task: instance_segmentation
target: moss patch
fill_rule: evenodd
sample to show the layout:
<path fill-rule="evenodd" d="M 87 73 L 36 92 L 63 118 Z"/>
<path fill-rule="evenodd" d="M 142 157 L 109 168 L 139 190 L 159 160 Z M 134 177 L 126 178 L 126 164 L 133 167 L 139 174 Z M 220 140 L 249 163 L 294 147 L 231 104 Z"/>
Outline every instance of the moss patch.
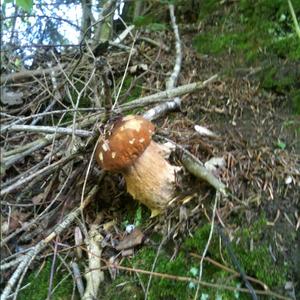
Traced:
<path fill-rule="evenodd" d="M 48 294 L 49 281 L 51 272 L 51 261 L 47 261 L 43 267 L 39 272 L 33 272 L 30 274 L 24 284 L 30 284 L 30 286 L 19 293 L 18 298 L 20 300 L 37 300 L 46 299 Z M 73 288 L 73 281 L 72 277 L 66 277 L 68 273 L 61 270 L 59 270 L 54 272 L 53 286 L 54 292 L 51 299 L 54 300 L 65 300 L 70 299 L 72 294 Z"/>
<path fill-rule="evenodd" d="M 254 78 L 259 80 L 263 88 L 274 91 L 277 93 L 289 95 L 292 100 L 294 113 L 299 113 L 300 109 L 299 93 L 300 89 L 300 41 L 295 31 L 294 26 L 287 1 L 275 0 L 262 0 L 258 1 L 246 0 L 239 1 L 238 3 L 220 5 L 220 1 L 206 1 L 199 16 L 199 21 L 203 21 L 205 30 L 195 37 L 193 41 L 193 46 L 201 54 L 229 56 L 229 58 L 223 60 L 227 65 L 222 68 L 228 71 L 233 68 L 255 67 L 259 66 L 262 71 L 257 72 Z M 300 16 L 300 1 L 294 1 L 293 4 L 296 16 Z"/>
<path fill-rule="evenodd" d="M 265 218 L 263 216 L 249 228 L 241 229 L 235 233 L 235 237 L 231 244 L 234 252 L 241 266 L 245 271 L 246 274 L 260 280 L 269 286 L 271 289 L 282 288 L 287 277 L 288 268 L 280 262 L 274 263 L 269 250 L 269 247 L 272 243 L 271 231 L 267 227 Z M 202 253 L 209 235 L 210 226 L 206 225 L 196 231 L 192 238 L 190 238 L 185 241 L 185 245 L 189 251 L 192 251 L 198 253 Z M 237 269 L 231 264 L 231 259 L 224 245 L 220 248 L 219 240 L 216 234 L 215 234 L 210 246 L 208 256 L 215 260 L 221 262 L 224 258 L 230 268 Z M 204 278 L 217 282 L 224 278 L 225 272 L 212 266 L 205 262 L 208 274 L 204 274 Z M 236 280 L 232 280 L 231 282 L 234 286 L 240 284 L 240 281 Z M 253 250 L 250 251 L 250 242 L 253 242 Z M 270 269 L 272 269 L 272 274 L 270 274 Z M 224 293 L 228 296 L 228 291 Z M 228 272 L 226 276 L 228 278 Z"/>
<path fill-rule="evenodd" d="M 237 230 L 232 245 L 233 250 L 241 265 L 247 275 L 252 276 L 260 280 L 266 284 L 273 290 L 282 289 L 287 275 L 287 267 L 280 263 L 274 263 L 268 248 L 272 243 L 272 238 L 268 234 L 268 229 L 265 218 L 263 216 L 249 228 Z M 208 224 L 194 231 L 193 236 L 186 239 L 181 247 L 179 252 L 175 259 L 171 260 L 174 247 L 165 247 L 160 252 L 153 271 L 180 276 L 185 276 L 197 279 L 200 259 L 193 256 L 192 253 L 201 254 L 207 242 L 210 230 L 210 225 Z M 148 293 L 149 299 L 176 299 L 180 300 L 193 299 L 196 289 L 196 285 L 192 282 L 184 282 L 176 280 L 172 280 L 153 276 Z M 105 295 L 105 299 L 119 299 L 121 294 L 123 299 L 131 295 L 132 299 L 143 299 L 144 297 L 142 286 L 146 289 L 150 275 L 139 274 L 139 276 L 127 274 L 122 275 L 107 288 Z M 239 278 L 224 270 L 215 266 L 204 260 L 202 280 L 216 284 L 237 287 L 243 287 L 243 283 Z M 126 266 L 150 271 L 156 256 L 157 250 L 150 247 L 140 250 L 135 257 L 126 261 Z M 200 299 L 251 299 L 248 294 L 224 290 L 201 287 Z M 223 244 L 220 249 L 219 239 L 218 235 L 214 233 L 207 256 L 216 261 L 224 263 L 232 269 L 235 269 Z M 253 244 L 253 250 L 250 251 L 250 240 Z M 262 288 L 253 284 L 253 288 Z"/>
<path fill-rule="evenodd" d="M 235 5 L 227 7 L 221 6 L 218 1 L 210 1 L 204 6 L 208 9 L 201 9 L 200 20 L 204 21 L 210 28 L 209 32 L 199 34 L 194 40 L 194 46 L 200 53 L 207 54 L 233 53 L 243 55 L 247 62 L 252 62 L 259 58 L 274 55 L 286 59 L 296 60 L 300 58 L 300 42 L 294 30 L 287 2 L 276 0 L 275 1 L 265 0 L 256 1 L 244 0 Z M 300 15 L 300 3 L 294 4 L 295 13 Z M 214 26 L 209 25 L 213 22 Z M 219 10 L 223 10 L 222 14 Z"/>

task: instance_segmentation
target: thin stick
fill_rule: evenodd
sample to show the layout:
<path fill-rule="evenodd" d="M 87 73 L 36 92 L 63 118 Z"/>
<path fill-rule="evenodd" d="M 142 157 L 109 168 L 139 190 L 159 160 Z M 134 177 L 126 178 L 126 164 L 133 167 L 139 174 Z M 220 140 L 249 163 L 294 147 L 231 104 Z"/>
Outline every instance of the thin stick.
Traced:
<path fill-rule="evenodd" d="M 3 291 L 1 296 L 1 300 L 6 300 L 10 294 L 12 289 L 15 285 L 17 281 L 22 274 L 24 270 L 28 268 L 29 265 L 34 259 L 49 243 L 51 241 L 58 235 L 60 234 L 71 225 L 73 221 L 77 218 L 81 211 L 90 203 L 97 192 L 99 188 L 96 184 L 91 190 L 87 196 L 82 204 L 77 208 L 66 216 L 62 222 L 62 223 L 56 225 L 53 231 L 46 238 L 42 240 L 27 253 L 25 258 L 19 265 L 8 281 Z"/>
<path fill-rule="evenodd" d="M 38 176 L 44 176 L 52 172 L 58 167 L 62 165 L 64 165 L 70 161 L 75 158 L 76 155 L 75 154 L 71 155 L 71 156 L 63 158 L 60 160 L 52 164 L 41 169 L 35 173 L 28 176 L 29 177 L 23 178 L 21 179 L 9 186 L 1 190 L 0 195 L 2 196 L 6 194 L 15 190 L 21 186 L 32 181 L 32 180 Z"/>
<path fill-rule="evenodd" d="M 155 276 L 164 279 L 174 280 L 176 281 L 187 282 L 187 283 L 191 282 L 197 284 L 198 284 L 198 279 L 193 278 L 185 276 L 178 276 L 170 274 L 155 272 L 153 272 L 141 269 L 126 267 L 107 262 L 107 266 L 102 268 L 104 269 L 109 268 L 114 268 L 130 272 L 135 272 L 143 274 Z M 216 290 L 228 290 L 233 292 L 240 291 L 238 292 L 248 293 L 249 295 L 249 290 L 245 288 L 234 287 L 212 283 L 204 281 L 200 281 L 200 285 L 207 287 L 209 287 Z M 286 297 L 271 291 L 267 291 L 255 290 L 256 293 L 260 295 L 265 295 L 279 299 L 284 300 L 293 300 L 292 298 Z"/>
<path fill-rule="evenodd" d="M 300 29 L 297 19 L 293 6 L 291 0 L 288 0 L 289 10 L 290 8 L 290 13 L 291 13 L 295 28 L 295 30 L 300 40 Z"/>
<path fill-rule="evenodd" d="M 123 110 L 128 109 L 136 108 L 139 107 L 143 107 L 147 105 L 153 104 L 161 102 L 167 102 L 171 99 L 177 96 L 179 96 L 193 92 L 202 89 L 207 86 L 211 83 L 218 79 L 219 75 L 215 74 L 208 79 L 202 82 L 202 81 L 197 82 L 184 85 L 168 90 L 140 98 L 136 100 L 131 101 L 130 103 L 126 103 L 120 106 Z"/>
<path fill-rule="evenodd" d="M 176 85 L 181 68 L 182 60 L 182 55 L 181 42 L 178 27 L 176 23 L 176 20 L 174 12 L 174 5 L 169 5 L 169 7 L 171 22 L 174 33 L 175 38 L 176 58 L 172 74 L 166 82 L 166 86 L 167 90 L 174 88 Z M 144 113 L 143 115 L 146 119 L 151 120 L 157 119 L 167 112 L 173 110 L 177 109 L 181 104 L 181 100 L 179 97 L 175 97 L 172 101 L 169 101 L 165 103 L 162 103 L 152 108 Z"/>
<path fill-rule="evenodd" d="M 125 80 L 128 70 L 129 65 L 131 60 L 131 58 L 134 53 L 134 47 L 136 39 L 137 38 L 134 38 L 129 55 L 125 69 L 120 85 L 118 92 L 115 99 L 114 103 L 112 107 L 112 110 L 114 110 L 118 102 L 119 97 Z"/>
<path fill-rule="evenodd" d="M 83 137 L 88 137 L 92 135 L 92 132 L 84 130 L 77 129 L 73 131 L 73 128 L 57 127 L 48 126 L 28 125 L 13 125 L 7 128 L 8 131 L 25 131 L 29 132 L 46 133 L 55 133 L 68 135 L 72 135 L 73 133 L 78 136 Z"/>
<path fill-rule="evenodd" d="M 218 192 L 216 192 L 215 198 L 212 215 L 211 222 L 211 226 L 209 235 L 208 240 L 205 247 L 200 261 L 199 270 L 199 274 L 198 279 L 196 292 L 194 298 L 194 300 L 197 300 L 198 298 L 200 283 L 202 279 L 203 267 L 203 262 L 211 242 L 212 237 L 214 229 L 214 223 L 218 201 L 220 197 L 220 193 Z"/>
<path fill-rule="evenodd" d="M 240 277 L 240 273 L 239 273 L 236 271 L 214 260 L 209 257 L 204 257 L 204 260 L 209 262 L 214 265 L 236 276 Z M 263 282 L 253 277 L 247 275 L 246 277 L 248 280 L 260 285 L 262 285 L 260 286 L 266 290 L 269 290 L 269 287 Z M 202 257 L 202 256 L 195 253 L 190 253 L 191 256 L 201 259 Z"/>

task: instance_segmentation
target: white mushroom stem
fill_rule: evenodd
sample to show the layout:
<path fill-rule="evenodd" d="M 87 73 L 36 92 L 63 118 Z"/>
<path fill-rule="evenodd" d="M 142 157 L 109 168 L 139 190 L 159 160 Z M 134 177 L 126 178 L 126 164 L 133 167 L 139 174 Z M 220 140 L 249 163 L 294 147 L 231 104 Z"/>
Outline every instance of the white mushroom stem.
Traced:
<path fill-rule="evenodd" d="M 175 193 L 175 185 L 176 173 L 180 168 L 169 164 L 164 158 L 165 148 L 152 141 L 147 148 L 134 164 L 128 168 L 123 173 L 127 186 L 127 190 L 133 197 L 135 199 L 139 201 L 151 209 L 151 217 L 154 217 L 162 211 L 174 197 Z"/>

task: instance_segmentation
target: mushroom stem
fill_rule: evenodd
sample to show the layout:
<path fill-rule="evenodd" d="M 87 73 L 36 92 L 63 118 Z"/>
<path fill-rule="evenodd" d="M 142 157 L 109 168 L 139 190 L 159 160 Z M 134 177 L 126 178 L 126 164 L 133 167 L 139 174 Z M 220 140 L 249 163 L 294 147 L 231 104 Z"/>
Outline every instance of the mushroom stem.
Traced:
<path fill-rule="evenodd" d="M 164 149 L 158 144 L 152 141 L 140 157 L 136 160 L 134 164 L 123 171 L 123 173 L 127 187 L 127 191 L 131 194 L 133 198 L 139 201 L 151 209 L 151 217 L 158 215 L 168 204 L 174 197 L 175 193 L 175 178 L 178 167 L 170 165 L 164 158 L 163 155 Z"/>

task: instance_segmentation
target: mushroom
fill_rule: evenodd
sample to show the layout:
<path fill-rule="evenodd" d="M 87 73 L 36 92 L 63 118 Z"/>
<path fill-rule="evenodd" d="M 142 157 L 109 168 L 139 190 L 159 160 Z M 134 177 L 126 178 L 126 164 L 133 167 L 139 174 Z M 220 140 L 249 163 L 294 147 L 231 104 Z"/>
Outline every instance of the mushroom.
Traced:
<path fill-rule="evenodd" d="M 149 121 L 140 116 L 134 115 L 129 115 L 116 121 L 108 134 L 104 137 L 100 136 L 98 142 L 95 154 L 97 162 L 102 169 L 121 173 L 125 179 L 128 193 L 135 199 L 147 206 L 151 211 L 151 217 L 158 215 L 168 204 L 174 197 L 175 193 L 175 178 L 178 167 L 171 165 L 164 157 L 165 148 L 151 140 L 156 127 Z"/>

